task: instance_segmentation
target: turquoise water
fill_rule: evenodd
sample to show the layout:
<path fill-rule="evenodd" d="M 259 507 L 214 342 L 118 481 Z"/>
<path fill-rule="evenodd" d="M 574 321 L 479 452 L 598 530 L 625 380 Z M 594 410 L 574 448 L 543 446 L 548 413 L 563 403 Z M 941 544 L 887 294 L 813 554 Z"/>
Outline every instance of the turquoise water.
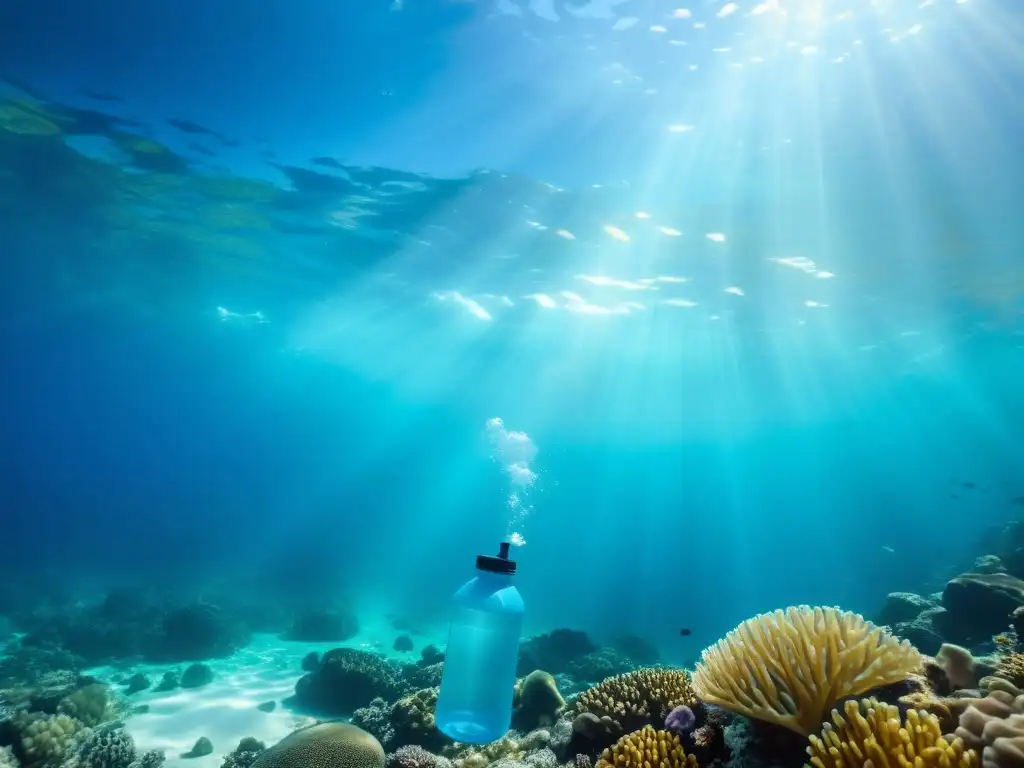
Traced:
<path fill-rule="evenodd" d="M 92 599 L 114 584 L 257 601 L 351 602 L 369 622 L 392 611 L 435 629 L 478 554 L 513 536 L 529 633 L 569 625 L 607 640 L 628 627 L 682 664 L 747 616 L 797 603 L 837 605 L 872 615 L 890 590 L 935 591 L 976 557 L 984 532 L 1019 513 L 1024 413 L 1024 262 L 1021 255 L 1021 9 L 999 0 L 665 4 L 640 0 L 346 3 L 66 3 L 9 3 L 0 13 L 0 328 L 5 358 L 1 487 L 6 605 Z"/>

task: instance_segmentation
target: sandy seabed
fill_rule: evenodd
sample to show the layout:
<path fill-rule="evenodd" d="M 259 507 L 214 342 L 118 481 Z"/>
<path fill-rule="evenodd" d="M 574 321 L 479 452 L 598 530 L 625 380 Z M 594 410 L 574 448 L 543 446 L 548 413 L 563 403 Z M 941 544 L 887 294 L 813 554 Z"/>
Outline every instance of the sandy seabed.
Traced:
<path fill-rule="evenodd" d="M 432 640 L 414 636 L 416 647 L 412 653 L 402 654 L 390 650 L 396 631 L 364 631 L 359 636 L 344 643 L 305 643 L 285 641 L 274 635 L 256 635 L 248 646 L 227 659 L 204 661 L 214 672 L 214 681 L 200 688 L 164 692 L 144 691 L 129 697 L 132 705 L 148 705 L 149 711 L 126 718 L 126 727 L 140 751 L 155 749 L 165 751 L 167 768 L 218 768 L 226 755 L 233 751 L 242 738 L 253 737 L 271 746 L 296 729 L 313 722 L 313 718 L 293 712 L 282 706 L 281 701 L 293 694 L 296 682 L 302 676 L 301 661 L 311 651 L 322 652 L 338 647 L 362 648 L 383 653 L 396 660 L 416 661 L 422 647 Z M 184 671 L 188 664 L 171 665 L 137 665 L 129 671 L 145 673 L 155 688 L 166 670 Z M 203 735 L 213 743 L 213 754 L 196 758 L 182 758 Z M 101 679 L 110 679 L 116 672 L 110 668 L 96 668 L 88 671 Z M 270 713 L 259 710 L 257 706 L 270 701 L 277 703 Z"/>

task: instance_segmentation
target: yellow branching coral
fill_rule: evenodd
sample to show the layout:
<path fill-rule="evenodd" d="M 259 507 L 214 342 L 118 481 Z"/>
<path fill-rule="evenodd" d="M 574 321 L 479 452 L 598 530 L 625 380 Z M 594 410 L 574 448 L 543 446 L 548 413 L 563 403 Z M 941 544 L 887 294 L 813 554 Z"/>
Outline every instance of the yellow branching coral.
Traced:
<path fill-rule="evenodd" d="M 704 650 L 693 679 L 699 698 L 745 716 L 771 722 L 805 735 L 816 732 L 833 704 L 843 698 L 859 695 L 880 686 L 896 683 L 921 670 L 921 654 L 906 641 L 902 642 L 857 614 L 836 608 L 799 606 L 749 618 L 712 647 Z"/>
<path fill-rule="evenodd" d="M 596 768 L 697 768 L 697 762 L 694 756 L 685 752 L 677 735 L 663 730 L 656 730 L 650 726 L 646 726 L 642 729 L 623 737 L 612 747 L 604 750 L 601 759 L 596 763 Z"/>
<path fill-rule="evenodd" d="M 811 734 L 808 750 L 810 764 L 816 768 L 930 768 L 977 768 L 980 763 L 979 753 L 965 748 L 962 739 L 956 738 L 949 742 L 943 737 L 938 718 L 924 711 L 909 710 L 902 721 L 897 707 L 881 703 L 873 699 L 845 702 L 845 718 L 832 709 L 832 724 L 825 723 L 820 738 Z"/>
<path fill-rule="evenodd" d="M 1006 634 L 1000 634 L 993 638 L 997 646 L 996 653 L 998 660 L 995 675 L 1009 681 L 1018 687 L 1024 685 L 1024 654 L 1016 651 L 1017 644 L 1015 636 L 1011 637 Z"/>
<path fill-rule="evenodd" d="M 689 673 L 682 669 L 648 668 L 610 677 L 580 694 L 575 703 L 576 713 L 590 713 L 599 718 L 607 717 L 619 725 L 622 731 L 634 730 L 655 721 L 662 723 L 666 714 L 679 705 L 692 706 L 698 701 Z"/>

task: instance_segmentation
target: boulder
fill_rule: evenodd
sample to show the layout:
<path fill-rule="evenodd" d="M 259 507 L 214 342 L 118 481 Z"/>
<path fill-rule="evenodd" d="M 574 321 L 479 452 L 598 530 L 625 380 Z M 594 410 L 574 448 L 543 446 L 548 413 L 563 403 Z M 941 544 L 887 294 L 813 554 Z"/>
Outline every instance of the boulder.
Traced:
<path fill-rule="evenodd" d="M 935 605 L 926 597 L 910 592 L 891 592 L 887 597 L 876 619 L 876 624 L 891 626 L 901 622 L 909 622 L 918 617 L 923 611 Z"/>
<path fill-rule="evenodd" d="M 1002 632 L 1010 626 L 1012 613 L 1024 604 L 1024 581 L 1007 573 L 966 573 L 958 576 L 948 582 L 943 593 L 943 605 L 947 611 L 941 623 L 945 639 L 964 645 L 976 644 L 988 641 L 992 635 Z"/>

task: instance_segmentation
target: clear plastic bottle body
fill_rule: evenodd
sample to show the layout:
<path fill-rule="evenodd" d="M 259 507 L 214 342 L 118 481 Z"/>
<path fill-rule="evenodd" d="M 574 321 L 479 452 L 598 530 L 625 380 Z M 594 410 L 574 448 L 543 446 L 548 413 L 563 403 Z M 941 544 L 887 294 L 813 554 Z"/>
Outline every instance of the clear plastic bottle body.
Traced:
<path fill-rule="evenodd" d="M 501 738 L 510 729 L 519 644 L 524 610 L 524 604 L 509 575 L 478 571 L 478 576 L 465 584 L 456 594 L 435 718 L 437 728 L 460 743 L 485 744 Z"/>

